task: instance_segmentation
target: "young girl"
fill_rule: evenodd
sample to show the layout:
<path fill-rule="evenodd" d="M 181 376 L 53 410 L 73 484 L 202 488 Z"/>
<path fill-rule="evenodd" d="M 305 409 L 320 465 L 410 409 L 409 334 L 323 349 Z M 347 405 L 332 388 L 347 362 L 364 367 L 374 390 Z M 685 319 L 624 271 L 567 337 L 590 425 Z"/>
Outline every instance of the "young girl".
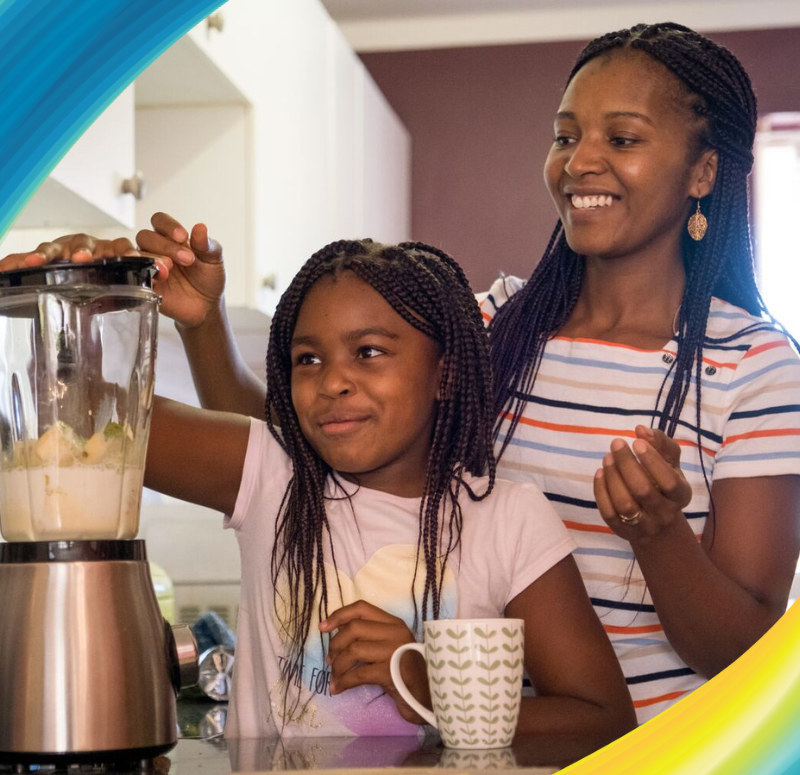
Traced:
<path fill-rule="evenodd" d="M 418 635 L 425 618 L 510 616 L 526 620 L 526 667 L 539 696 L 524 699 L 519 731 L 600 733 L 606 743 L 632 727 L 634 719 L 628 692 L 611 648 L 585 594 L 571 553 L 572 541 L 543 495 L 534 486 L 495 481 L 491 436 L 493 420 L 486 338 L 477 306 L 462 271 L 445 253 L 417 243 L 391 247 L 356 241 L 330 244 L 310 258 L 283 296 L 272 322 L 267 360 L 266 422 L 155 400 L 146 470 L 146 486 L 226 513 L 225 525 L 236 532 L 242 556 L 242 580 L 235 677 L 227 735 L 249 737 L 270 735 L 395 735 L 412 733 L 422 721 L 397 697 L 387 668 L 394 649 Z M 423 702 L 428 694 L 424 663 L 409 661 L 404 665 L 409 686 Z"/>

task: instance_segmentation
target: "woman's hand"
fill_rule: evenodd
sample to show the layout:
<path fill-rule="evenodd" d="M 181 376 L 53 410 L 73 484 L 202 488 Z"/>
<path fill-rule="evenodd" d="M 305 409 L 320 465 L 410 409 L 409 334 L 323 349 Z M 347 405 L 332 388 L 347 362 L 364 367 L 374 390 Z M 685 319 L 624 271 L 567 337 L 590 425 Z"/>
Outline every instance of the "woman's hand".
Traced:
<path fill-rule="evenodd" d="M 424 720 L 403 701 L 393 684 L 389 668 L 390 660 L 395 650 L 401 645 L 415 641 L 413 634 L 403 620 L 362 600 L 338 609 L 319 625 L 321 632 L 334 633 L 330 640 L 328 659 L 331 669 L 331 694 L 337 694 L 360 685 L 373 685 L 381 687 L 395 702 L 402 717 L 409 722 L 423 724 Z M 405 683 L 414 696 L 427 707 L 431 707 L 426 669 L 421 655 L 412 652 L 403 659 L 401 669 Z"/>
<path fill-rule="evenodd" d="M 109 240 L 96 238 L 86 234 L 73 234 L 60 237 L 53 241 L 42 243 L 32 251 L 7 255 L 0 260 L 0 271 L 6 271 L 43 266 L 54 261 L 65 261 L 77 263 L 84 263 L 98 259 L 125 256 L 126 257 L 138 257 L 144 255 L 126 238 Z M 167 277 L 172 266 L 172 260 L 156 255 L 152 255 L 156 262 L 159 277 Z"/>
<path fill-rule="evenodd" d="M 97 259 L 121 256 L 130 257 L 150 257 L 155 259 L 157 271 L 152 289 L 162 297 L 161 312 L 187 329 L 195 328 L 203 323 L 211 311 L 219 308 L 224 290 L 225 280 L 221 245 L 209 237 L 205 224 L 196 224 L 190 232 L 173 218 L 165 213 L 156 213 L 151 218 L 152 230 L 142 230 L 137 234 L 138 249 L 126 238 L 107 240 L 84 234 L 65 235 L 52 242 L 42 243 L 31 252 L 11 254 L 0 259 L 0 271 L 41 266 L 57 260 L 83 263 Z"/>
<path fill-rule="evenodd" d="M 219 243 L 209 237 L 206 224 L 197 224 L 189 231 L 170 215 L 158 212 L 151 217 L 152 230 L 141 230 L 137 235 L 137 243 L 142 251 L 163 257 L 172 269 L 167 275 L 158 274 L 153 289 L 162 296 L 161 312 L 186 328 L 194 328 L 204 323 L 210 311 L 219 308 L 225 287 L 225 273 L 223 263 L 222 249 Z"/>
<path fill-rule="evenodd" d="M 604 457 L 603 466 L 595 475 L 594 492 L 599 512 L 615 533 L 631 542 L 656 535 L 667 529 L 675 519 L 684 519 L 682 511 L 691 501 L 691 487 L 680 469 L 680 448 L 676 442 L 661 431 L 639 425 L 635 430 L 637 438 L 630 447 L 621 438 L 611 442 L 611 451 Z"/>

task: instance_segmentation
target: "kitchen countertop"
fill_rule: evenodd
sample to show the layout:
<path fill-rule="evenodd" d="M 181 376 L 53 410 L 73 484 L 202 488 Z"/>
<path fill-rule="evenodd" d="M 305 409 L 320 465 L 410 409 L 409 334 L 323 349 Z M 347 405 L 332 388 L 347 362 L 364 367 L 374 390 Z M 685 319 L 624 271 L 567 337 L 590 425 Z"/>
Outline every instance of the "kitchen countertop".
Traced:
<path fill-rule="evenodd" d="M 181 737 L 176 748 L 157 762 L 157 772 L 172 775 L 221 775 L 289 770 L 313 770 L 324 773 L 358 770 L 359 774 L 402 772 L 431 773 L 441 768 L 490 772 L 512 771 L 532 775 L 548 775 L 590 753 L 598 747 L 585 737 L 561 736 L 526 736 L 518 738 L 510 748 L 481 751 L 450 750 L 443 747 L 437 735 L 421 740 L 415 737 L 281 738 L 224 740 L 223 733 L 227 709 L 226 705 L 206 701 L 180 699 L 178 710 Z"/>

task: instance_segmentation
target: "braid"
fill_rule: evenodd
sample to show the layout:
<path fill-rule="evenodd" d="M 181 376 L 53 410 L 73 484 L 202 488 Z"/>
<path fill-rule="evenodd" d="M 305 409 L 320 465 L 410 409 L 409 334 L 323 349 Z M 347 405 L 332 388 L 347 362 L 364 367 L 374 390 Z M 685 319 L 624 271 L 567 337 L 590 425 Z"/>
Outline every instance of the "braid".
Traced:
<path fill-rule="evenodd" d="M 702 435 L 700 423 L 702 361 L 711 299 L 713 295 L 771 321 L 768 325 L 778 326 L 767 310 L 756 285 L 749 225 L 747 178 L 753 163 L 753 146 L 757 117 L 757 104 L 748 75 L 732 52 L 691 30 L 675 23 L 664 23 L 611 32 L 591 41 L 581 52 L 569 76 L 568 84 L 587 62 L 616 50 L 633 49 L 647 53 L 677 76 L 699 127 L 698 148 L 715 148 L 719 156 L 715 190 L 702 201 L 710 226 L 704 241 L 694 242 L 685 235 L 682 248 L 686 282 L 678 320 L 678 354 L 655 402 L 658 427 L 673 437 L 690 388 L 694 381 L 698 443 Z M 490 326 L 491 349 L 495 380 L 495 406 L 499 415 L 494 434 L 499 439 L 504 420 L 511 420 L 499 454 L 503 455 L 533 386 L 546 341 L 565 324 L 575 304 L 583 277 L 581 260 L 567 245 L 559 222 L 542 260 L 525 286 L 501 307 Z"/>
<path fill-rule="evenodd" d="M 487 338 L 479 309 L 462 268 L 449 256 L 439 249 L 415 241 L 389 247 L 365 240 L 335 242 L 321 249 L 307 261 L 280 300 L 271 326 L 267 363 L 266 417 L 270 430 L 290 458 L 294 472 L 279 510 L 271 569 L 277 603 L 281 582 L 287 581 L 288 604 L 278 609 L 290 612 L 282 624 L 289 647 L 289 677 L 302 673 L 304 648 L 315 612 L 321 619 L 328 616 L 328 584 L 323 565 L 323 550 L 327 544 L 336 567 L 325 505 L 325 487 L 328 476 L 341 489 L 335 473 L 314 451 L 303 435 L 291 399 L 291 342 L 300 308 L 309 290 L 324 276 L 350 272 L 376 290 L 406 322 L 438 343 L 442 352 L 442 376 L 421 503 L 416 568 L 411 590 L 417 618 L 439 617 L 440 595 L 449 554 L 458 547 L 463 523 L 459 497 L 464 490 L 472 500 L 482 500 L 494 487 L 495 461 L 492 451 L 493 406 Z M 488 475 L 486 491 L 475 493 L 463 474 Z M 421 563 L 424 567 L 424 585 L 421 603 L 416 600 L 415 583 Z"/>

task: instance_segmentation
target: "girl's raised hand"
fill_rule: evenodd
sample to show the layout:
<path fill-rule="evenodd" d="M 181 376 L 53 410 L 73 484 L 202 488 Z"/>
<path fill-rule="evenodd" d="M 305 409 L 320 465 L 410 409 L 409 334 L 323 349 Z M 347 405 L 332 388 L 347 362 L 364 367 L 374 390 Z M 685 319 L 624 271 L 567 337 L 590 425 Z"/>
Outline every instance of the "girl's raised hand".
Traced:
<path fill-rule="evenodd" d="M 187 328 L 194 328 L 203 323 L 209 313 L 220 305 L 225 285 L 225 273 L 223 263 L 222 249 L 219 243 L 209 237 L 206 224 L 197 224 L 189 231 L 170 215 L 158 212 L 151 217 L 152 230 L 142 230 L 137 235 L 137 242 L 142 251 L 161 256 L 172 265 L 172 271 L 165 275 L 159 273 L 153 287 L 162 297 L 161 312 Z"/>
<path fill-rule="evenodd" d="M 391 656 L 399 646 L 416 640 L 404 621 L 367 602 L 362 600 L 339 608 L 318 625 L 322 632 L 332 633 L 329 646 L 328 661 L 331 667 L 331 694 L 337 694 L 360 685 L 373 685 L 381 687 L 395 702 L 402 717 L 411 723 L 424 724 L 424 720 L 404 702 L 397 692 L 392 681 L 389 668 Z M 419 654 L 407 654 L 402 663 L 403 679 L 416 698 L 427 707 L 431 707 L 425 663 Z"/>
<path fill-rule="evenodd" d="M 615 533 L 630 541 L 656 535 L 667 528 L 676 518 L 684 519 L 682 511 L 690 502 L 692 495 L 691 488 L 680 468 L 680 449 L 677 443 L 661 431 L 640 425 L 636 427 L 636 439 L 631 446 L 621 439 L 612 440 L 611 451 L 604 457 L 602 468 L 597 471 L 594 481 L 594 494 L 600 514 Z"/>

